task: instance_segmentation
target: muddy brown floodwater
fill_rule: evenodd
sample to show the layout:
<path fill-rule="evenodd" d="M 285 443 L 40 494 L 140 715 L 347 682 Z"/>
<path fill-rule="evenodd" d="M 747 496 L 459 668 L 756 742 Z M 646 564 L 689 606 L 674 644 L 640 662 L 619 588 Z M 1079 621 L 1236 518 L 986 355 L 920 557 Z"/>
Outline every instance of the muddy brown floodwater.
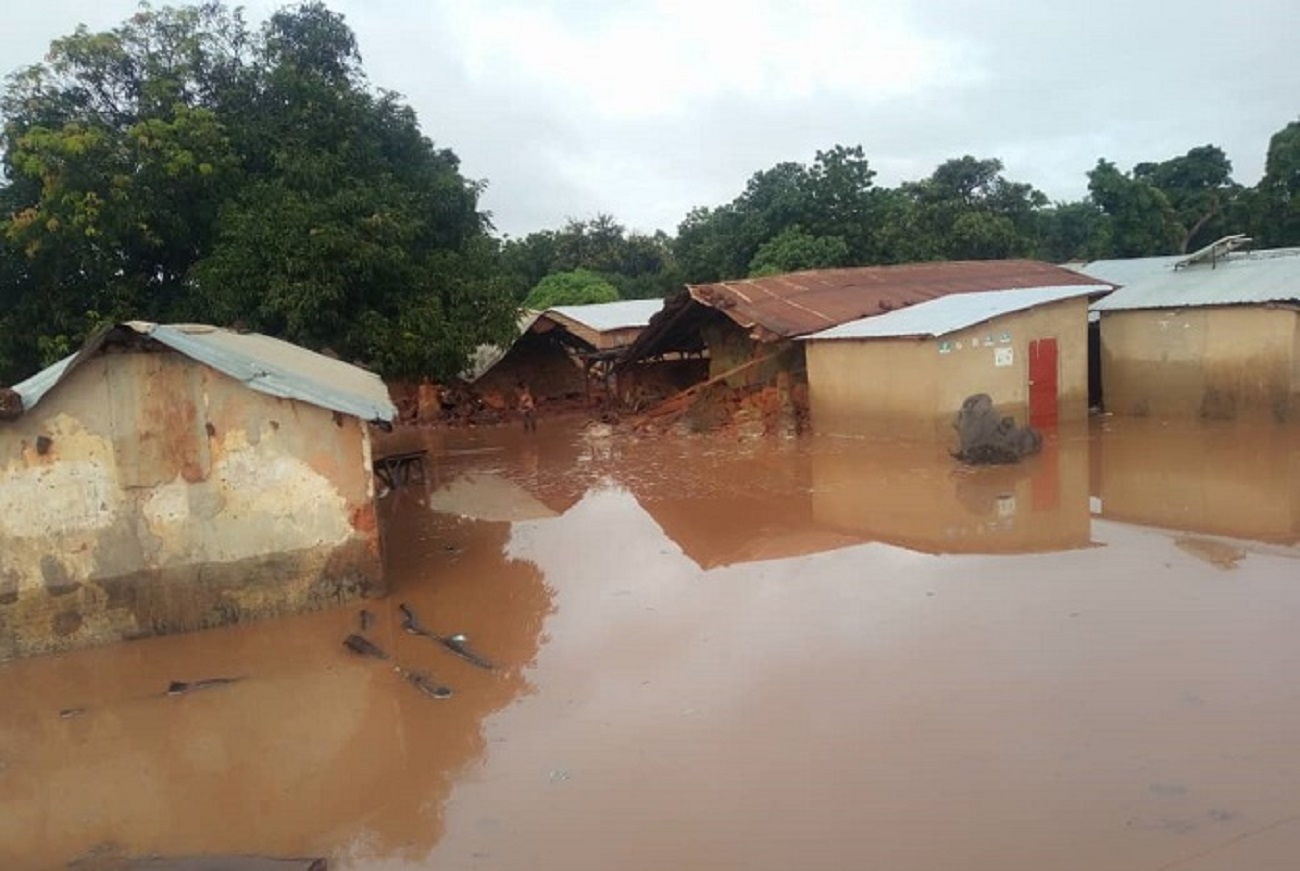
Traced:
<path fill-rule="evenodd" d="M 1043 454 L 1013 468 L 957 469 L 940 446 L 807 438 L 795 442 L 608 438 L 551 420 L 532 438 L 514 429 L 395 433 L 390 450 L 424 442 L 435 461 L 428 487 L 395 491 L 383 499 L 392 596 L 328 612 L 0 665 L 0 869 L 92 868 L 125 857 L 218 854 L 330 858 L 332 869 L 881 869 L 1025 871 L 1296 869 L 1300 831 L 1300 430 L 1107 419 L 1051 437 Z M 402 631 L 402 602 L 436 635 L 463 634 L 497 669 L 478 669 L 431 638 Z M 390 660 L 351 655 L 341 641 L 361 629 L 361 609 L 373 615 L 364 634 Z M 418 671 L 455 694 L 436 700 L 402 677 Z M 172 681 L 191 683 L 192 691 L 167 695 Z"/>

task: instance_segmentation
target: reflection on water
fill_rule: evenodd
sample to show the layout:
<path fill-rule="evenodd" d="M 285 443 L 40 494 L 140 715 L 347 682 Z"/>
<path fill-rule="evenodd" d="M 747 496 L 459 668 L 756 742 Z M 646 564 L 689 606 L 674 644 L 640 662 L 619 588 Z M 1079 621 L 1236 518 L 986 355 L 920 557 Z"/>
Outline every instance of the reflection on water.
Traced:
<path fill-rule="evenodd" d="M 955 465 L 943 445 L 843 442 L 831 449 L 817 451 L 813 459 L 814 515 L 822 524 L 927 553 L 1008 553 L 1065 550 L 1090 545 L 1089 490 L 1089 439 L 1085 429 L 1064 429 L 1047 437 L 1042 453 L 1015 465 L 972 468 Z"/>
<path fill-rule="evenodd" d="M 389 545 L 395 592 L 385 601 L 243 627 L 149 640 L 15 663 L 0 672 L 0 869 L 52 868 L 95 849 L 137 856 L 202 854 L 328 855 L 344 848 L 357 855 L 423 855 L 442 836 L 444 805 L 453 779 L 485 751 L 482 723 L 488 715 L 529 692 L 525 669 L 535 656 L 551 597 L 534 566 L 503 558 L 507 526 L 458 521 L 408 505 L 394 505 Z M 367 635 L 406 669 L 428 670 L 455 689 L 454 698 L 438 702 L 419 694 L 384 662 L 350 656 L 340 642 L 359 627 L 362 607 L 375 616 Z M 445 633 L 464 631 L 503 667 L 489 674 L 441 650 L 428 639 L 401 632 L 398 602 L 410 602 L 427 625 Z M 171 681 L 239 675 L 236 683 L 172 698 L 164 693 Z"/>
<path fill-rule="evenodd" d="M 1283 544 L 1300 543 L 1300 428 L 1292 426 L 1244 425 L 1218 422 L 1190 425 L 1155 420 L 1111 418 L 1098 426 L 1099 481 L 1095 484 L 1107 518 L 1146 525 Z"/>
<path fill-rule="evenodd" d="M 314 615 L 11 663 L 0 670 L 0 869 L 56 868 L 94 849 L 120 855 L 223 853 L 331 856 L 337 869 L 687 868 L 1131 869 L 1288 869 L 1300 845 L 1300 720 L 1297 551 L 1297 494 L 1295 430 L 1246 431 L 1109 420 L 1049 439 L 1043 454 L 1015 467 L 959 469 L 941 446 L 828 439 L 740 442 L 706 438 L 634 440 L 546 424 L 534 439 L 512 429 L 394 433 L 392 448 L 429 447 L 430 483 L 383 499 L 391 598 Z M 341 646 L 363 607 L 376 615 L 368 636 L 404 668 L 428 670 L 456 690 L 445 702 L 421 696 L 383 661 L 351 657 Z M 502 669 L 485 673 L 400 628 L 404 601 L 437 633 L 463 632 Z M 168 682 L 222 676 L 244 680 L 184 696 L 166 697 Z"/>

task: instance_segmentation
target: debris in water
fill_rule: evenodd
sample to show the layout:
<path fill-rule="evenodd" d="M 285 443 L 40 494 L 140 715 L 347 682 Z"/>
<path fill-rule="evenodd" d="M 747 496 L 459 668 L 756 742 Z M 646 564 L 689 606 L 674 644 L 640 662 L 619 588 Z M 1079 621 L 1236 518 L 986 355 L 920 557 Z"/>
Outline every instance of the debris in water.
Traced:
<path fill-rule="evenodd" d="M 366 656 L 384 660 L 389 658 L 385 652 L 371 641 L 357 634 L 350 634 L 343 640 L 343 645 L 354 654 L 361 656 Z"/>
<path fill-rule="evenodd" d="M 496 667 L 492 662 L 471 649 L 468 645 L 468 636 L 460 633 L 450 636 L 442 636 L 424 627 L 411 607 L 406 603 L 399 603 L 399 609 L 403 615 L 402 627 L 406 632 L 424 636 L 441 644 L 453 653 L 480 668 L 491 670 Z"/>
<path fill-rule="evenodd" d="M 1041 451 L 1042 436 L 1031 427 L 1019 427 L 1011 417 L 1000 416 L 988 394 L 974 394 L 964 401 L 953 425 L 959 434 L 960 449 L 952 455 L 963 462 L 977 465 L 1014 463 L 1027 456 Z"/>
<path fill-rule="evenodd" d="M 1182 537 L 1175 540 L 1175 545 L 1186 553 L 1224 570 L 1229 570 L 1237 568 L 1238 564 L 1246 555 L 1244 550 L 1226 543 L 1204 538 L 1188 537 Z"/>
<path fill-rule="evenodd" d="M 360 632 L 364 633 L 370 629 L 374 621 L 374 615 L 366 609 L 362 609 L 358 614 L 359 622 Z"/>
<path fill-rule="evenodd" d="M 78 707 L 77 707 L 60 710 L 59 715 L 62 719 L 72 719 L 82 717 L 87 713 L 87 709 Z"/>
<path fill-rule="evenodd" d="M 172 681 L 166 691 L 166 695 L 175 696 L 226 685 L 242 680 L 242 677 L 216 677 L 190 682 Z"/>
<path fill-rule="evenodd" d="M 453 693 L 452 689 L 438 682 L 429 674 L 422 672 L 404 671 L 399 667 L 399 671 L 406 680 L 427 696 L 437 699 L 443 699 L 451 697 Z"/>

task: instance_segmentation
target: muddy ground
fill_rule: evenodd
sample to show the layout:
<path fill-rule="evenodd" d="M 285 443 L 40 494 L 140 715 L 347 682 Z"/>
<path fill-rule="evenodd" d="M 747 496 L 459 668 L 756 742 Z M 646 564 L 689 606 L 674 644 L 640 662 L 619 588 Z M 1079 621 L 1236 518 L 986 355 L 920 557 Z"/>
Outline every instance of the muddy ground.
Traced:
<path fill-rule="evenodd" d="M 222 854 L 330 857 L 332 869 L 879 869 L 1026 871 L 1295 869 L 1300 841 L 1300 429 L 1187 426 L 1107 419 L 1051 437 L 1042 454 L 1015 468 L 957 469 L 942 446 L 820 439 L 634 438 L 547 420 L 534 438 L 512 428 L 395 432 L 389 449 L 425 444 L 435 459 L 429 486 L 396 491 L 382 500 L 393 595 L 333 611 L 180 637 L 160 638 L 0 666 L 0 869 L 86 867 L 122 856 Z M 488 672 L 401 628 L 404 602 L 437 634 L 462 633 L 498 667 Z M 387 661 L 351 655 L 340 642 L 360 629 L 362 608 L 374 615 L 364 635 L 390 655 Z M 417 670 L 454 689 L 451 699 L 431 699 L 402 677 Z M 168 684 L 221 676 L 242 680 L 168 696 Z"/>

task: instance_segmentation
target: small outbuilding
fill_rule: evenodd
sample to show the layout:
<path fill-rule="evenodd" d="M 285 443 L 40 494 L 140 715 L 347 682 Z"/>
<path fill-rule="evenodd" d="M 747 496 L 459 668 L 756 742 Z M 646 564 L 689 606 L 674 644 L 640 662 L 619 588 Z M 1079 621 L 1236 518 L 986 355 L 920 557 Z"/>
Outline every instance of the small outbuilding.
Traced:
<path fill-rule="evenodd" d="M 478 392 L 510 396 L 520 381 L 526 381 L 538 400 L 552 401 L 587 395 L 592 381 L 603 382 L 614 359 L 633 342 L 664 304 L 661 298 L 572 306 L 560 306 L 526 316 L 520 325 L 520 335 L 513 344 L 481 359 L 470 379 Z"/>
<path fill-rule="evenodd" d="M 1112 295 L 1093 304 L 1092 310 L 1100 315 L 1101 366 L 1105 409 L 1119 414 L 1222 419 L 1261 417 L 1284 421 L 1300 418 L 1300 248 L 1246 251 L 1240 249 L 1249 239 L 1230 236 L 1192 255 L 1169 262 L 1164 258 Z M 1102 274 L 1108 268 L 1105 263 L 1094 266 Z"/>
<path fill-rule="evenodd" d="M 1087 298 L 1112 290 L 1107 283 L 1072 283 L 1063 285 L 953 294 L 804 336 L 813 429 L 832 434 L 948 434 L 965 397 L 980 393 L 990 394 L 1001 412 L 1040 428 L 1055 426 L 1058 421 L 1084 419 L 1088 411 Z"/>
<path fill-rule="evenodd" d="M 270 337 L 204 326 L 130 322 L 100 331 L 78 352 L 12 388 L 21 400 L 21 412 L 0 421 L 0 659 L 232 623 L 255 617 L 308 610 L 385 590 L 368 424 L 390 424 L 396 412 L 382 380 L 372 373 Z"/>

